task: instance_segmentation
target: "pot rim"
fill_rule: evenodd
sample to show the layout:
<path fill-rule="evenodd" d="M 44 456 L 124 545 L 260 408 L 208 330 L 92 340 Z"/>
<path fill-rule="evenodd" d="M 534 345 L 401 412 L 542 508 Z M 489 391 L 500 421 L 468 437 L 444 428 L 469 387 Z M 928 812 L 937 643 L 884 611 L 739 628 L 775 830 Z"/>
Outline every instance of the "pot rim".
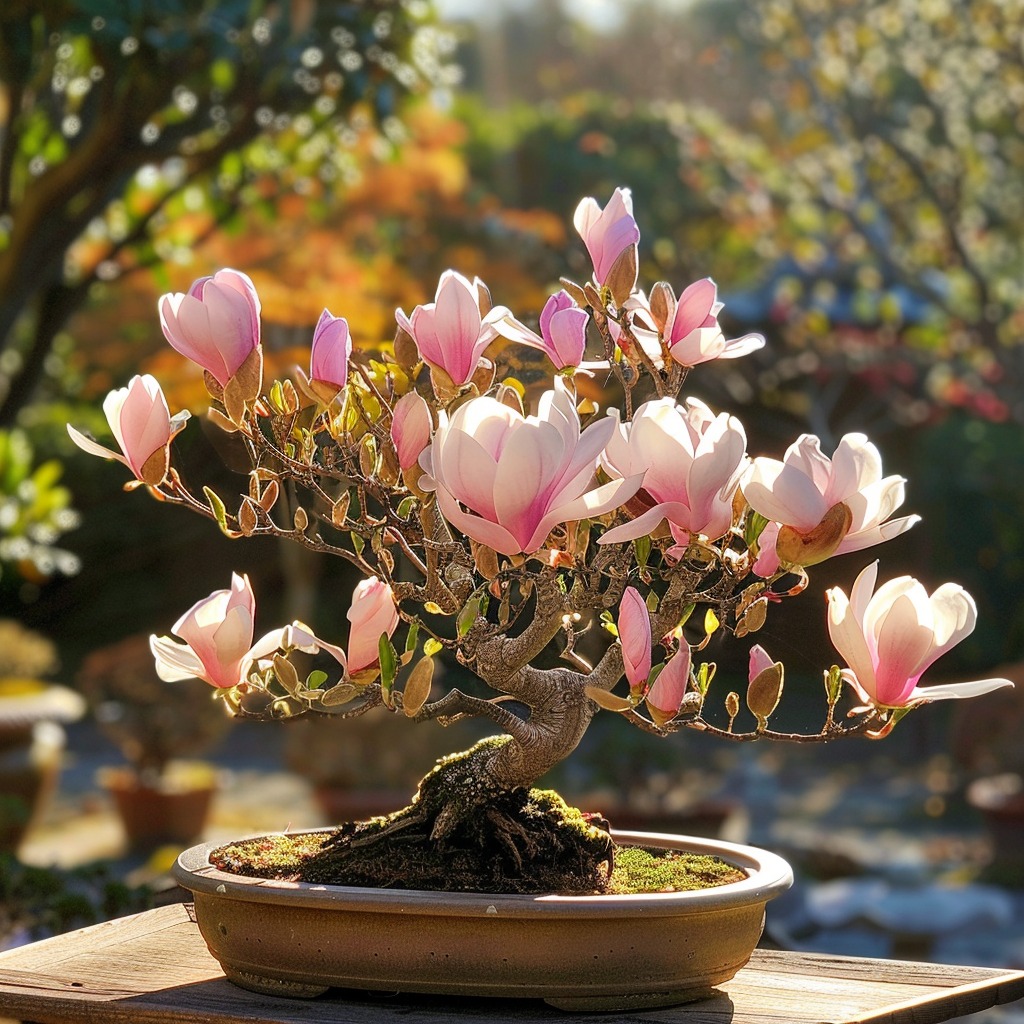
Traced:
<path fill-rule="evenodd" d="M 177 882 L 193 892 L 245 901 L 297 905 L 307 908 L 409 914 L 417 911 L 454 916 L 512 916 L 520 918 L 557 918 L 569 914 L 603 917 L 639 914 L 680 916 L 768 901 L 792 886 L 792 868 L 781 856 L 755 847 L 715 840 L 661 833 L 611 830 L 612 838 L 621 845 L 639 845 L 717 856 L 747 872 L 748 878 L 710 888 L 683 892 L 568 896 L 471 893 L 339 886 L 241 876 L 219 870 L 209 863 L 209 854 L 224 842 L 203 843 L 181 852 L 171 871 Z M 303 829 L 292 832 L 262 834 L 307 834 L 330 829 Z"/>

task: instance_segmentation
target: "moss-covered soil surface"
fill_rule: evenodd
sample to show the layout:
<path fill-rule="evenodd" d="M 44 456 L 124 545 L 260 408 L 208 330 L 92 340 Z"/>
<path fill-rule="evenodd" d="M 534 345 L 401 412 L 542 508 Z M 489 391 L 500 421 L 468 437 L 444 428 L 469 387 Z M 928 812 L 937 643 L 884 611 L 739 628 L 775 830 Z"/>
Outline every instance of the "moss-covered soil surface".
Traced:
<path fill-rule="evenodd" d="M 603 884 L 592 891 L 613 894 L 631 894 L 693 890 L 713 887 L 744 879 L 746 873 L 716 857 L 636 847 L 620 847 L 615 850 L 613 871 Z M 214 850 L 210 861 L 221 870 L 240 875 L 292 880 L 305 878 L 307 864 L 314 862 L 330 843 L 334 832 L 324 831 L 312 833 L 275 834 L 230 844 Z M 403 888 L 393 882 L 388 887 Z"/>

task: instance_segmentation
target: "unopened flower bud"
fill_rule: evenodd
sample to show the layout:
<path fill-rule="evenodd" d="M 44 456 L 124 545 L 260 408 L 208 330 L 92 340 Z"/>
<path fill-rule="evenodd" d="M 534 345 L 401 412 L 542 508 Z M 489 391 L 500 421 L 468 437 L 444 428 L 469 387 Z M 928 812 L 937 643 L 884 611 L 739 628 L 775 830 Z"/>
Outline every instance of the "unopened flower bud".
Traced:
<path fill-rule="evenodd" d="M 767 726 L 768 719 L 775 711 L 780 701 L 783 688 L 784 670 L 782 663 L 775 663 L 760 671 L 749 683 L 746 696 L 747 706 L 758 720 L 758 731 L 763 731 Z"/>
<path fill-rule="evenodd" d="M 673 290 L 667 282 L 659 281 L 651 289 L 649 300 L 650 311 L 659 332 L 663 332 L 668 321 L 675 308 L 676 300 Z"/>

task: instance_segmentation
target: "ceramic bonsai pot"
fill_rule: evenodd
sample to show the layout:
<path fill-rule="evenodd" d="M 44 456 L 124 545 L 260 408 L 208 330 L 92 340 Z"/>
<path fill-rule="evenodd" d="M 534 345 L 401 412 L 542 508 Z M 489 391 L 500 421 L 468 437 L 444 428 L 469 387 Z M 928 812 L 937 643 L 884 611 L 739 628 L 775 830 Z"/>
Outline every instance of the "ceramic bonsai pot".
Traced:
<path fill-rule="evenodd" d="M 359 888 L 249 878 L 222 872 L 209 864 L 210 843 L 182 852 L 173 870 L 177 882 L 194 893 L 197 922 L 205 940 L 231 982 L 260 993 L 313 998 L 331 987 L 473 996 L 540 998 L 560 1009 L 585 1011 L 649 1008 L 696 1000 L 730 978 L 746 963 L 762 932 L 766 902 L 792 885 L 792 870 L 781 857 L 752 847 L 662 834 L 612 832 L 619 845 L 639 845 L 718 856 L 748 872 L 746 879 L 707 890 L 622 896 L 522 896 Z"/>

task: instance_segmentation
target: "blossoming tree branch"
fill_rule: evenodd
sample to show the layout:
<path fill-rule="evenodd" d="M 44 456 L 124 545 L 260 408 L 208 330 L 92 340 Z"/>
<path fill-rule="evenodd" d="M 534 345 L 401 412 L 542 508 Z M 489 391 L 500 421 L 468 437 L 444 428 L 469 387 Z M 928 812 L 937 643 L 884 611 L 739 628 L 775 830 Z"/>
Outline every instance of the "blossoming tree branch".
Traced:
<path fill-rule="evenodd" d="M 808 735 L 776 731 L 770 723 L 783 692 L 784 667 L 759 645 L 750 646 L 748 679 L 723 684 L 701 653 L 716 630 L 743 641 L 808 583 L 807 568 L 879 545 L 913 527 L 918 516 L 898 516 L 905 480 L 884 474 L 878 449 L 862 434 L 847 434 L 829 456 L 811 434 L 796 438 L 782 460 L 751 456 L 743 423 L 682 392 L 694 367 L 713 360 L 738 358 L 765 345 L 760 335 L 726 339 L 717 319 L 722 307 L 710 278 L 690 284 L 677 296 L 668 282 L 638 289 L 638 232 L 628 189 L 617 189 L 603 209 L 593 197 L 579 203 L 574 222 L 593 263 L 593 278 L 581 284 L 566 280 L 541 311 L 536 332 L 492 299 L 484 284 L 449 269 L 441 276 L 434 301 L 397 314 L 395 343 L 372 356 L 353 349 L 346 320 L 325 310 L 313 334 L 309 371 L 270 384 L 263 381 L 259 297 L 246 274 L 225 269 L 159 301 L 161 325 L 169 344 L 204 369 L 213 423 L 242 439 L 252 464 L 244 493 L 228 497 L 185 481 L 171 463 L 171 447 L 189 414 L 172 415 L 156 380 L 139 375 L 103 403 L 117 449 L 108 449 L 69 427 L 75 443 L 91 453 L 120 460 L 154 497 L 209 517 L 231 538 L 273 535 L 352 563 L 365 577 L 352 596 L 346 647 L 296 621 L 255 638 L 256 600 L 246 577 L 199 601 L 151 645 L 162 679 L 206 679 L 235 713 L 286 717 L 305 711 L 352 718 L 380 706 L 418 721 L 488 718 L 502 734 L 430 773 L 413 805 L 374 833 L 374 841 L 417 834 L 429 845 L 460 847 L 484 828 L 513 861 L 522 857 L 524 823 L 500 800 L 521 793 L 575 748 L 599 708 L 657 736 L 691 728 L 732 740 L 826 741 L 849 735 L 884 737 L 907 712 L 931 700 L 972 696 L 1009 683 L 1000 679 L 922 686 L 924 671 L 973 629 L 977 612 L 969 593 L 949 582 L 930 594 L 910 576 L 876 585 L 878 562 L 869 561 L 849 594 L 828 590 L 828 630 L 839 657 L 823 659 L 824 698 L 821 729 Z M 501 361 L 501 352 L 518 344 L 540 349 L 552 365 L 551 386 L 534 404 Z M 434 663 L 444 651 L 477 676 L 494 695 L 433 691 Z M 581 373 L 615 379 L 622 406 L 602 412 L 575 390 Z M 580 637 L 593 628 L 607 631 L 608 641 L 592 664 L 580 650 Z M 299 673 L 296 653 L 326 657 L 333 669 Z M 562 664 L 541 669 L 536 662 L 554 644 Z M 737 727 L 744 702 L 754 725 Z"/>

